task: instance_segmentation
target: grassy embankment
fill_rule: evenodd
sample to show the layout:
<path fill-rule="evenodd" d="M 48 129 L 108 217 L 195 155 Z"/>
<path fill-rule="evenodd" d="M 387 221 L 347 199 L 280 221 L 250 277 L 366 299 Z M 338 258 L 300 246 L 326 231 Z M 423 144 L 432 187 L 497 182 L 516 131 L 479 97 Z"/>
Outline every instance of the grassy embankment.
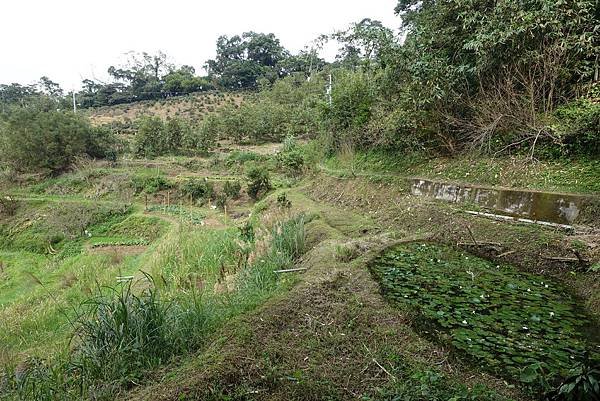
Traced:
<path fill-rule="evenodd" d="M 326 165 L 347 178 L 340 179 L 317 173 L 299 184 L 282 176 L 274 177 L 278 191 L 253 206 L 245 196 L 229 201 L 227 214 L 204 203 L 191 203 L 180 188 L 191 178 L 208 177 L 219 193 L 225 180 L 240 180 L 247 164 L 262 163 L 275 173 L 276 165 L 271 157 L 241 151 L 210 158 L 170 158 L 90 168 L 11 191 L 20 201 L 16 214 L 5 221 L 2 253 L 4 276 L 1 313 L 10 324 L 2 343 L 5 363 L 14 364 L 31 356 L 55 358 L 65 350 L 72 330 L 67 318 L 70 308 L 89 298 L 97 286 L 114 286 L 116 275 L 135 275 L 135 293 L 152 287 L 139 270 L 152 274 L 160 299 L 176 307 L 167 316 L 165 340 L 177 350 L 157 356 L 152 349 L 119 355 L 144 366 L 110 365 L 128 372 L 121 377 L 88 377 L 87 390 L 95 388 L 96 396 L 139 399 L 388 399 L 395 395 L 466 399 L 530 399 L 540 386 L 524 384 L 514 372 L 506 376 L 482 368 L 483 360 L 453 343 L 451 333 L 405 302 L 386 302 L 366 266 L 386 247 L 415 238 L 444 243 L 541 276 L 537 281 L 551 279 L 559 283 L 552 294 L 559 304 L 571 305 L 572 296 L 592 326 L 600 314 L 597 274 L 570 263 L 557 263 L 543 257 L 564 256 L 577 246 L 591 262 L 600 260 L 593 244 L 597 235 L 570 235 L 541 227 L 498 223 L 463 214 L 462 207 L 413 197 L 387 171 L 361 176 L 354 161 L 349 168 L 331 159 Z M 306 215 L 306 255 L 296 263 L 307 271 L 301 276 L 272 274 L 276 268 L 294 265 L 291 258 L 280 259 L 276 238 L 286 238 L 276 222 L 301 214 Z M 246 223 L 251 210 L 258 238 L 247 258 L 250 275 L 239 274 L 245 247 L 238 227 Z M 559 190 L 585 191 L 591 187 L 567 181 Z M 474 261 L 482 268 L 481 285 L 488 285 L 485 273 L 495 265 Z M 150 370 L 153 384 L 130 390 L 133 384 L 147 379 Z M 487 170 L 481 168 L 473 181 L 485 183 Z M 537 186 L 543 173 L 518 186 Z M 449 252 L 446 262 L 462 267 L 459 258 Z M 78 398 L 65 384 L 62 398 Z M 459 167 L 443 178 L 460 179 Z M 276 201 L 284 192 L 291 205 Z M 72 346 L 88 344 L 84 338 L 78 338 Z M 465 161 L 453 161 L 456 165 L 466 169 Z M 510 187 L 515 181 L 500 181 Z M 153 370 L 167 362 L 167 368 Z M 144 211 L 146 198 L 151 207 Z M 163 207 L 167 197 L 172 205 Z"/>

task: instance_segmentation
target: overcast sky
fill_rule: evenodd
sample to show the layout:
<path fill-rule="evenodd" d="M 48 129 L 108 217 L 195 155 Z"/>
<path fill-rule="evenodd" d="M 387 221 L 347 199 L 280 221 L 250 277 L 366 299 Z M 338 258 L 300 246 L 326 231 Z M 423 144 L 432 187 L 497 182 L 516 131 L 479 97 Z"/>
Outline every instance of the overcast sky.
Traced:
<path fill-rule="evenodd" d="M 0 49 L 0 83 L 32 83 L 44 75 L 59 83 L 67 90 L 78 87 L 82 78 L 105 79 L 107 67 L 125 61 L 124 53 L 129 51 L 166 52 L 175 63 L 193 65 L 198 73 L 204 73 L 202 66 L 206 60 L 214 57 L 216 39 L 221 35 L 235 35 L 249 30 L 275 34 L 286 48 L 294 52 L 300 50 L 319 35 L 343 28 L 366 17 L 379 20 L 395 30 L 401 23 L 392 11 L 398 0 L 310 0 L 296 1 L 270 0 L 215 0 L 205 1 L 163 0 L 1 0 L 0 5 L 0 35 L 2 42 Z M 330 59 L 334 53 L 333 49 L 326 49 L 323 56 Z"/>

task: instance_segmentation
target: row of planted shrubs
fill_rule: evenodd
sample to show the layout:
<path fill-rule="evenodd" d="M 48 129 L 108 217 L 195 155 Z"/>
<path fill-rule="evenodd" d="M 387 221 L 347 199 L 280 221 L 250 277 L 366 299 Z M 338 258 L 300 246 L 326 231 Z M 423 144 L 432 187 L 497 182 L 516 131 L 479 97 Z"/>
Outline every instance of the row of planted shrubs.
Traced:
<path fill-rule="evenodd" d="M 242 184 L 238 181 L 225 181 L 221 192 L 217 191 L 213 182 L 199 178 L 190 178 L 178 187 L 181 196 L 197 204 L 202 204 L 210 201 L 222 208 L 229 199 L 238 199 L 242 190 Z M 268 165 L 261 156 L 250 152 L 234 152 L 224 162 L 228 166 L 249 164 L 245 167 L 247 181 L 245 191 L 252 199 L 257 200 L 273 188 Z M 304 172 L 307 162 L 306 150 L 298 144 L 296 140 L 290 137 L 285 139 L 282 149 L 275 157 L 272 166 L 284 172 L 288 177 L 297 178 Z M 162 175 L 150 176 L 135 177 L 133 181 L 134 190 L 138 193 L 153 193 L 174 188 L 174 184 L 170 182 Z M 220 160 L 215 160 L 215 163 L 220 163 Z"/>
<path fill-rule="evenodd" d="M 239 180 L 233 181 L 229 180 L 224 183 L 221 191 L 218 191 L 213 182 L 203 178 L 189 178 L 177 187 L 177 189 L 182 200 L 190 201 L 198 205 L 202 205 L 208 202 L 214 202 L 218 207 L 223 208 L 228 200 L 233 200 L 237 199 L 241 196 L 242 186 Z M 254 166 L 248 169 L 246 192 L 255 201 L 272 189 L 272 184 L 269 172 L 264 166 Z M 134 177 L 133 182 L 134 190 L 138 193 L 143 193 L 152 194 L 157 192 L 176 188 L 176 186 L 163 176 L 159 175 L 157 176 L 150 176 Z"/>
<path fill-rule="evenodd" d="M 268 247 L 255 261 L 238 272 L 234 291 L 226 294 L 211 291 L 193 290 L 172 294 L 165 291 L 169 283 L 158 283 L 148 274 L 140 285 L 131 282 L 111 288 L 98 288 L 97 294 L 79 306 L 76 315 L 70 318 L 73 329 L 72 347 L 53 359 L 30 358 L 14 368 L 0 372 L 0 399 L 15 400 L 77 400 L 82 399 L 109 400 L 141 381 L 153 369 L 181 355 L 198 349 L 214 331 L 228 319 L 261 303 L 278 288 L 278 276 L 275 270 L 291 266 L 303 253 L 305 248 L 305 215 L 298 215 L 271 228 Z M 254 251 L 256 238 L 253 224 L 247 224 L 235 235 L 222 236 L 222 249 L 232 251 L 238 255 Z M 242 251 L 236 252 L 238 246 Z"/>

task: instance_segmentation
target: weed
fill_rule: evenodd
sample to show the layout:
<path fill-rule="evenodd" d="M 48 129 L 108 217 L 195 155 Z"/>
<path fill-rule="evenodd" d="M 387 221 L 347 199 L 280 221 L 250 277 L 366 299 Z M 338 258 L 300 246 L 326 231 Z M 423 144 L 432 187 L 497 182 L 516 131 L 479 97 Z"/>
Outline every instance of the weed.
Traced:
<path fill-rule="evenodd" d="M 237 181 L 226 181 L 223 188 L 224 193 L 231 199 L 235 199 L 239 198 L 241 189 L 241 185 L 239 181 L 235 180 Z"/>
<path fill-rule="evenodd" d="M 247 172 L 248 182 L 248 186 L 247 191 L 249 196 L 253 199 L 259 199 L 263 195 L 269 191 L 272 187 L 269 174 L 265 167 L 254 166 Z"/>

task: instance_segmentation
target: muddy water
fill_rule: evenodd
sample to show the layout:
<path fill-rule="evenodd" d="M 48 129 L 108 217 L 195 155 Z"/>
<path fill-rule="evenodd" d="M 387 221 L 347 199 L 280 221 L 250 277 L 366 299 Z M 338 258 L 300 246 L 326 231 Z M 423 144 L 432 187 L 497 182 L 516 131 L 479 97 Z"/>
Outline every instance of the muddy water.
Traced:
<path fill-rule="evenodd" d="M 581 195 L 551 193 L 532 191 L 487 188 L 483 187 L 445 183 L 419 179 L 411 179 L 411 193 L 414 195 L 432 197 L 436 199 L 452 202 L 472 202 L 484 208 L 492 210 L 496 213 L 515 217 L 560 224 L 571 224 L 575 222 L 585 201 L 588 197 Z"/>

